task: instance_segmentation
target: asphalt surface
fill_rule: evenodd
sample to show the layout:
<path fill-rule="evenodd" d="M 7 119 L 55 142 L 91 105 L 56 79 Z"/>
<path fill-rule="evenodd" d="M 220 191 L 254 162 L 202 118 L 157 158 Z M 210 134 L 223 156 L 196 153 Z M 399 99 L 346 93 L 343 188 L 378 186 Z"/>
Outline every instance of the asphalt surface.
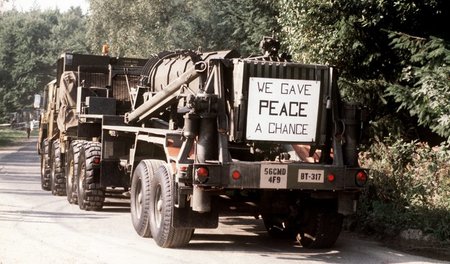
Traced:
<path fill-rule="evenodd" d="M 439 263 L 439 261 L 412 255 L 384 247 L 377 242 L 358 238 L 350 233 L 342 233 L 334 248 L 329 250 L 310 250 L 302 248 L 295 242 L 271 239 L 266 233 L 261 221 L 251 217 L 235 216 L 221 217 L 218 230 L 197 229 L 190 244 L 184 249 L 163 249 L 158 247 L 153 240 L 139 237 L 132 228 L 129 204 L 128 200 L 108 199 L 103 211 L 95 212 L 80 211 L 77 205 L 69 205 L 65 197 L 57 197 L 40 189 L 40 177 L 39 160 L 33 138 L 20 147 L 0 149 L 0 264 L 19 263 L 176 263 L 219 263 L 223 264 L 232 263 L 399 263 Z"/>

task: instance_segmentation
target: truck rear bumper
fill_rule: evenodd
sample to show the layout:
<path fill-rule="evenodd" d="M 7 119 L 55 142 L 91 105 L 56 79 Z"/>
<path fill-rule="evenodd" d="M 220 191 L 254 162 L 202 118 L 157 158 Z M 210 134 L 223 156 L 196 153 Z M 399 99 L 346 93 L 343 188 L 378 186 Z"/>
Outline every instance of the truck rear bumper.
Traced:
<path fill-rule="evenodd" d="M 302 190 L 356 191 L 362 189 L 364 184 L 357 180 L 357 173 L 366 171 L 360 167 L 353 168 L 331 165 L 316 164 L 292 162 L 291 163 L 271 162 L 249 162 L 235 161 L 228 164 L 213 164 L 209 163 L 199 164 L 195 164 L 193 169 L 194 177 L 194 184 L 198 186 L 223 188 L 228 189 L 279 189 Z M 199 168 L 206 168 L 208 172 L 208 177 L 200 177 L 196 174 Z"/>

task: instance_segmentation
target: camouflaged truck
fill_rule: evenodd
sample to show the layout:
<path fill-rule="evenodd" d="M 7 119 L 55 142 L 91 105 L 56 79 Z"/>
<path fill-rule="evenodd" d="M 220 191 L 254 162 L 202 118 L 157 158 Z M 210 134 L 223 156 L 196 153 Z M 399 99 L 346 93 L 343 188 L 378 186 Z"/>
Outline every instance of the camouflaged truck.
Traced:
<path fill-rule="evenodd" d="M 100 154 L 102 125 L 103 118 L 110 115 L 117 116 L 122 115 L 131 109 L 131 103 L 129 87 L 137 84 L 142 67 L 147 60 L 139 59 L 68 53 L 64 53 L 57 59 L 56 79 L 46 85 L 42 96 L 44 108 L 41 114 L 38 141 L 38 151 L 41 161 L 41 181 L 42 189 L 50 191 L 55 195 L 66 196 L 70 203 L 77 204 L 84 210 L 98 210 L 102 208 L 106 196 L 117 188 L 128 190 L 130 182 L 114 175 L 97 179 L 98 171 L 98 155 Z"/>

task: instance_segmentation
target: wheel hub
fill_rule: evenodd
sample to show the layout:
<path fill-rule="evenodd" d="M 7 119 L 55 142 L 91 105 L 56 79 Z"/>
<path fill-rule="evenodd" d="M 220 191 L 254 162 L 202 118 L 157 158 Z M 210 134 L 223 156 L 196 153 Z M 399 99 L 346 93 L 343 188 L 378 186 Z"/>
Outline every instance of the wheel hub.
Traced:
<path fill-rule="evenodd" d="M 135 204 L 136 213 L 138 218 L 140 218 L 141 217 L 142 203 L 143 202 L 142 197 L 142 191 L 139 185 L 137 188 L 137 192 L 135 196 L 136 203 Z"/>
<path fill-rule="evenodd" d="M 156 224 L 157 228 L 161 226 L 162 216 L 162 211 L 163 203 L 161 191 L 161 187 L 159 185 L 156 191 L 155 196 L 156 199 L 154 203 L 154 217 Z"/>
<path fill-rule="evenodd" d="M 158 200 L 157 205 L 157 210 L 160 212 L 162 212 L 162 204 L 163 204 L 162 200 Z"/>

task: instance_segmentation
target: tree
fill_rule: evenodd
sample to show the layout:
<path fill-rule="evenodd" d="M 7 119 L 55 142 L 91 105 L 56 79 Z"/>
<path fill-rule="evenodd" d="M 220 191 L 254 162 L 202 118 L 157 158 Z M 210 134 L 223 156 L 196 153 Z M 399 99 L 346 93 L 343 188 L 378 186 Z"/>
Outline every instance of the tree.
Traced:
<path fill-rule="evenodd" d="M 448 13 L 450 9 L 448 1 L 442 0 L 360 1 L 359 0 L 343 1 L 309 0 L 301 1 L 289 0 L 279 0 L 280 22 L 286 44 L 294 57 L 308 63 L 323 63 L 337 66 L 341 74 L 340 84 L 343 89 L 343 95 L 348 100 L 359 102 L 369 107 L 373 124 L 379 134 L 396 132 L 404 134 L 417 124 L 415 118 L 402 108 L 398 111 L 400 100 L 396 102 L 387 89 L 392 84 L 398 83 L 404 66 L 405 59 L 400 51 L 394 47 L 388 32 L 399 32 L 428 39 L 433 36 L 449 40 L 449 32 L 446 28 Z"/>
<path fill-rule="evenodd" d="M 6 113 L 19 110 L 32 104 L 34 94 L 40 92 L 46 83 L 54 78 L 56 60 L 61 52 L 65 50 L 86 51 L 83 16 L 80 7 L 62 14 L 58 11 L 47 11 L 43 12 L 38 10 L 23 13 L 15 10 L 4 12 L 0 18 L 0 116 L 5 119 Z"/>
<path fill-rule="evenodd" d="M 86 33 L 87 18 L 83 13 L 80 7 L 71 7 L 69 10 L 63 13 L 59 13 L 59 11 L 54 11 L 54 15 L 50 22 L 54 24 L 50 32 L 52 38 L 48 38 L 46 44 L 50 46 L 52 53 L 58 55 L 64 52 L 82 53 L 83 54 L 90 53 L 90 49 L 87 41 L 89 37 Z M 53 11 L 48 11 L 47 13 L 51 13 Z"/>
<path fill-rule="evenodd" d="M 46 52 L 45 47 L 42 47 L 39 42 L 41 36 L 46 35 L 50 29 L 50 25 L 45 22 L 43 18 L 36 13 L 30 13 L 26 19 L 23 19 L 14 11 L 3 16 L 0 38 L 1 39 L 0 62 L 1 68 L 4 69 L 1 89 L 3 114 L 7 110 L 15 110 L 28 103 L 31 102 L 33 93 L 37 91 L 37 87 L 43 87 L 43 80 L 39 77 L 43 76 L 40 71 L 43 64 L 43 56 Z"/>
<path fill-rule="evenodd" d="M 196 49 L 200 47 L 204 50 L 214 50 L 236 48 L 245 54 L 249 54 L 257 51 L 259 42 L 264 35 L 269 35 L 273 30 L 277 30 L 278 26 L 276 19 L 277 10 L 275 4 L 266 0 L 241 0 L 237 1 L 221 0 L 212 3 L 206 0 L 188 0 L 184 1 L 174 0 L 166 1 L 156 0 L 148 1 L 140 0 L 134 1 L 114 0 L 110 1 L 90 0 L 91 15 L 89 19 L 89 35 L 92 36 L 90 44 L 92 48 L 99 47 L 105 42 L 111 43 L 111 52 L 115 55 L 144 57 L 164 50 L 179 49 Z"/>
<path fill-rule="evenodd" d="M 405 109 L 409 111 L 411 115 L 416 116 L 420 125 L 426 126 L 441 136 L 450 138 L 450 108 L 447 103 L 450 102 L 450 51 L 449 44 L 442 39 L 434 37 L 428 39 L 420 38 L 404 34 L 392 32 L 391 35 L 393 48 L 403 55 L 404 59 L 402 62 L 403 69 L 398 82 L 390 84 L 387 90 L 389 95 L 393 96 L 400 105 L 399 109 Z"/>
<path fill-rule="evenodd" d="M 223 0 L 217 0 L 214 5 L 210 5 L 210 1 L 201 1 L 200 8 L 207 11 L 205 24 L 206 28 L 203 36 L 205 40 L 204 42 L 209 44 L 208 48 L 217 49 L 228 49 L 232 48 L 240 51 L 243 55 L 260 54 L 259 44 L 263 36 L 270 36 L 280 30 L 277 20 L 278 10 L 276 2 L 264 0 L 241 0 L 237 1 Z"/>

